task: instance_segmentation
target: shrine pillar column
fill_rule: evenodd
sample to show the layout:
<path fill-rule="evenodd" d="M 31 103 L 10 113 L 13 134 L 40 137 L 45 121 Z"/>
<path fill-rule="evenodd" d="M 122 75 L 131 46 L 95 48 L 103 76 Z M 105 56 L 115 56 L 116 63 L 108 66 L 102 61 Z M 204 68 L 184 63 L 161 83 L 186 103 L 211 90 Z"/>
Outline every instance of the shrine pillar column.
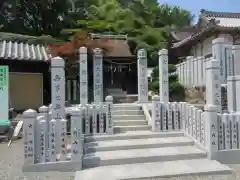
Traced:
<path fill-rule="evenodd" d="M 159 86 L 160 93 L 159 91 L 160 97 L 160 102 L 167 103 L 169 102 L 169 85 L 168 78 L 169 80 L 168 67 L 168 51 L 165 49 L 163 49 L 159 51 L 159 84 L 160 88 Z"/>
<path fill-rule="evenodd" d="M 56 139 L 56 152 L 59 153 L 60 151 L 61 130 L 60 121 L 61 119 L 65 119 L 66 115 L 65 108 L 65 64 L 64 60 L 60 57 L 55 57 L 51 59 L 51 90 L 52 110 L 52 119 L 55 119 L 56 121 L 56 135 L 55 133 Z"/>
<path fill-rule="evenodd" d="M 103 59 L 102 50 L 98 48 L 95 48 L 93 51 L 93 67 L 94 87 L 94 102 L 97 103 L 103 102 Z"/>
<path fill-rule="evenodd" d="M 147 66 L 147 54 L 145 50 L 144 49 L 140 49 L 137 54 L 138 62 L 137 60 L 138 77 L 138 103 L 141 103 L 148 102 L 148 83 Z"/>
<path fill-rule="evenodd" d="M 88 103 L 88 70 L 87 53 L 87 49 L 86 47 L 82 47 L 80 48 L 79 49 L 79 76 L 80 92 L 80 104 L 85 105 Z"/>

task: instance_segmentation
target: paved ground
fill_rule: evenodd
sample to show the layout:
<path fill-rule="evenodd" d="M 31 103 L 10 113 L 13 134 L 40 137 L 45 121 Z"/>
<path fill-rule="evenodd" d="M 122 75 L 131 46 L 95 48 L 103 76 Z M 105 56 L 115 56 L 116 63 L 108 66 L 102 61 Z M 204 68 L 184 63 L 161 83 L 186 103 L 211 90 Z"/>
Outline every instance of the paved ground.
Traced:
<path fill-rule="evenodd" d="M 75 173 L 73 172 L 66 173 L 60 172 L 39 173 L 32 173 L 24 174 L 22 173 L 23 153 L 23 145 L 22 140 L 18 140 L 14 142 L 13 142 L 10 148 L 7 147 L 7 143 L 3 144 L 0 144 L 0 180 L 73 180 L 74 178 Z"/>
<path fill-rule="evenodd" d="M 21 168 L 22 168 L 23 158 L 23 145 L 22 140 L 18 140 L 14 142 L 13 142 L 10 148 L 7 147 L 7 143 L 1 144 L 0 145 L 0 180 L 73 180 L 74 178 L 75 173 L 73 172 L 66 173 L 60 172 L 37 173 L 33 173 L 23 174 Z M 200 177 L 196 176 L 186 177 L 164 178 L 159 178 L 162 180 L 240 180 L 240 164 L 238 165 L 228 165 L 235 170 L 234 176 L 208 176 L 204 177 L 202 176 Z"/>

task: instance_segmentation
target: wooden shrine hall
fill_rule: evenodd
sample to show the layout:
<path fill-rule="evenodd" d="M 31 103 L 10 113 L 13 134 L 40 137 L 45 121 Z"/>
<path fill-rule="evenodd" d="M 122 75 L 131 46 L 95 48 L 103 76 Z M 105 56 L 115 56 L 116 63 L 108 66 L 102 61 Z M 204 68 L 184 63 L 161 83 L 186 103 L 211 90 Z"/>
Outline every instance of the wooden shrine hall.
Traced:
<path fill-rule="evenodd" d="M 0 41 L 0 61 L 1 65 L 8 65 L 10 73 L 10 91 L 11 107 L 18 109 L 36 108 L 40 105 L 50 103 L 51 99 L 51 81 L 50 62 L 51 58 L 58 56 L 62 57 L 65 61 L 66 85 L 66 100 L 70 103 L 79 103 L 80 90 L 79 87 L 79 58 L 78 49 L 81 47 L 87 47 L 88 51 L 88 88 L 89 86 L 88 98 L 90 102 L 93 100 L 93 57 L 92 50 L 96 48 L 102 49 L 103 55 L 103 85 L 104 97 L 108 94 L 111 89 L 119 89 L 119 92 L 123 92 L 126 94 L 137 94 L 137 60 L 136 56 L 132 55 L 127 40 L 127 36 L 123 35 L 85 34 L 75 34 L 70 42 L 58 43 L 54 43 L 46 45 L 38 44 L 30 44 L 23 41 L 16 41 L 16 42 L 5 40 Z M 22 87 L 30 86 L 31 88 L 28 89 L 19 87 L 20 80 L 27 85 Z M 19 91 L 14 91 L 18 86 Z M 29 98 L 29 102 L 25 100 Z"/>

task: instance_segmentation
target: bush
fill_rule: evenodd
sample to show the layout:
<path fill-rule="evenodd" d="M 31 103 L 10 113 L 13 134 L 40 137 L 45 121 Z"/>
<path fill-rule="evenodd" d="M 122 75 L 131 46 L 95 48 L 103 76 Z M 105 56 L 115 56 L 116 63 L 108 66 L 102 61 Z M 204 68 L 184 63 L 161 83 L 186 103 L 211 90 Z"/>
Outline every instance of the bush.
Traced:
<path fill-rule="evenodd" d="M 169 97 L 171 101 L 180 101 L 184 99 L 185 95 L 185 90 L 183 86 L 178 81 L 178 75 L 176 74 L 171 74 L 173 75 L 169 75 Z M 157 94 L 159 94 L 159 71 L 158 67 L 157 67 L 153 69 L 152 76 L 152 82 L 150 82 L 149 87 L 150 90 Z M 169 73 L 172 73 L 176 71 L 175 65 L 173 65 L 169 64 Z"/>

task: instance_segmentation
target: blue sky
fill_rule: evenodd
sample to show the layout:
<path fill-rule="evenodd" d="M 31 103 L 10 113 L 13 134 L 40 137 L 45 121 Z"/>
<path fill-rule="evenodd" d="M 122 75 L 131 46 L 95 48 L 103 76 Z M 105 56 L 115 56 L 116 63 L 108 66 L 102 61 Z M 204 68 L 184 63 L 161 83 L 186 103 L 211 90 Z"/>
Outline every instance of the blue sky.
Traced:
<path fill-rule="evenodd" d="M 239 12 L 240 14 L 240 0 L 157 0 L 161 3 L 168 3 L 173 5 L 177 5 L 190 11 L 198 17 L 200 10 L 200 9 L 204 9 L 212 11 L 229 12 Z"/>

